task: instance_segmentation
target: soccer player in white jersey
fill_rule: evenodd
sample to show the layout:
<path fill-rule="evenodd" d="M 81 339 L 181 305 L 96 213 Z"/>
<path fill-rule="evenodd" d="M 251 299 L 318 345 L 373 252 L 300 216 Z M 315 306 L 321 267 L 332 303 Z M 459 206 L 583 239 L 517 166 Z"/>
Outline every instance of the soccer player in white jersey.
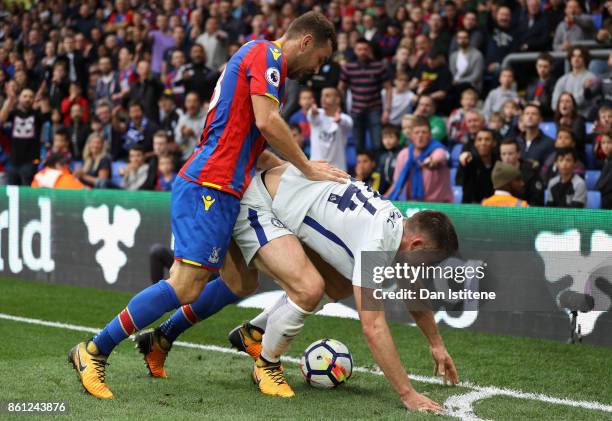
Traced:
<path fill-rule="evenodd" d="M 458 247 L 455 231 L 447 217 L 439 212 L 425 211 L 405 220 L 391 202 L 384 200 L 360 181 L 347 184 L 308 181 L 295 167 L 282 165 L 254 178 L 241 203 L 241 210 L 233 234 L 246 262 L 276 279 L 287 293 L 276 303 L 250 322 L 240 326 L 230 333 L 230 340 L 237 348 L 247 352 L 256 359 L 253 376 L 263 393 L 287 397 L 294 395 L 285 379 L 279 358 L 302 328 L 306 317 L 315 312 L 325 290 L 325 280 L 332 283 L 333 299 L 345 298 L 350 292 L 350 283 L 345 280 L 352 280 L 356 303 L 367 342 L 376 360 L 406 407 L 413 410 L 441 411 L 438 404 L 414 390 L 401 363 L 382 310 L 363 309 L 362 302 L 360 259 L 361 251 L 389 251 L 393 252 L 424 249 L 442 251 L 444 255 L 452 254 Z M 457 382 L 456 370 L 437 330 L 431 311 L 410 311 L 428 340 L 437 371 L 453 383 Z M 312 264 L 295 239 L 294 234 L 325 261 L 326 266 L 311 254 L 311 258 L 321 273 L 312 273 Z M 245 270 L 236 270 L 239 281 L 224 273 L 224 280 L 231 287 L 237 282 L 253 282 L 254 276 L 245 276 Z M 259 344 L 264 330 L 263 347 Z"/>
<path fill-rule="evenodd" d="M 415 393 L 402 366 L 388 328 L 383 309 L 362 308 L 361 298 L 371 296 L 361 289 L 373 286 L 371 280 L 361 280 L 361 252 L 371 251 L 390 252 L 393 257 L 397 252 L 427 249 L 438 251 L 438 258 L 443 258 L 457 251 L 458 241 L 453 226 L 444 214 L 432 211 L 420 212 L 411 219 L 402 220 L 401 212 L 389 201 L 385 200 L 360 181 L 347 184 L 320 182 L 309 182 L 293 165 L 274 168 L 256 178 L 241 203 L 241 214 L 234 229 L 234 238 L 248 263 L 254 258 L 262 245 L 293 233 L 307 246 L 338 272 L 340 277 L 352 281 L 356 303 L 366 339 L 376 361 L 400 396 Z M 265 331 L 260 355 L 256 362 L 254 378 L 257 382 L 257 365 L 276 363 L 303 326 L 305 317 L 317 310 L 307 311 L 296 304 L 290 295 L 299 296 L 301 290 L 310 295 L 308 280 L 303 286 L 295 283 L 288 285 L 279 277 L 274 277 L 289 293 L 249 323 L 240 327 L 240 335 L 249 344 L 252 330 Z M 411 313 L 429 341 L 438 371 L 445 374 L 452 383 L 456 383 L 456 370 L 437 330 L 431 311 L 413 311 Z M 338 282 L 334 282 L 335 299 L 346 298 L 346 290 L 338 292 Z M 235 330 L 230 335 L 231 342 L 240 349 Z M 323 279 L 333 280 L 339 277 L 329 276 L 329 267 Z M 310 255 L 316 267 L 323 273 L 321 265 Z"/>

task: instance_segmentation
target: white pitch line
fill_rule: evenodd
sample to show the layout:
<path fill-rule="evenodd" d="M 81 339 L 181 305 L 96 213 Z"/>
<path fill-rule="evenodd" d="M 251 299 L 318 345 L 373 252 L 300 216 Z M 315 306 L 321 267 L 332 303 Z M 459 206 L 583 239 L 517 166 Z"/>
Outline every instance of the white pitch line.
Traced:
<path fill-rule="evenodd" d="M 598 410 L 612 413 L 612 405 L 607 405 L 599 402 L 589 401 L 579 401 L 563 398 L 553 397 L 537 393 L 524 392 L 519 390 L 477 385 L 468 381 L 463 381 L 457 385 L 480 393 L 467 394 L 471 396 L 469 406 L 452 396 L 447 401 L 445 406 L 458 405 L 458 412 L 449 407 L 451 414 L 462 418 L 469 419 L 471 404 L 477 400 L 497 395 L 501 395 L 516 398 L 543 402 L 591 410 Z M 37 325 L 71 330 L 97 334 L 101 329 L 77 325 L 23 317 L 0 313 L 0 319 Z M 182 347 L 204 350 L 242 356 L 246 355 L 233 349 L 214 345 L 205 345 L 180 341 L 175 341 L 174 345 Z M 434 377 L 417 375 L 410 375 L 411 380 L 423 383 L 434 384 L 442 384 L 442 379 Z M 352 371 L 377 375 L 384 375 L 380 370 L 374 370 L 363 367 L 354 367 Z M 299 365 L 300 359 L 292 357 L 283 357 L 283 361 Z M 459 395 L 455 397 L 463 397 L 467 395 Z"/>

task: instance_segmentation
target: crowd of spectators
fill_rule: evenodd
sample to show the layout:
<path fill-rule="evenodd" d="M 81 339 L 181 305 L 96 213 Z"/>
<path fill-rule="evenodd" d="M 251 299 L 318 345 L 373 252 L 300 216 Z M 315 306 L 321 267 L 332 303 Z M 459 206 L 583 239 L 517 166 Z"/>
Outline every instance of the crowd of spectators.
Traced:
<path fill-rule="evenodd" d="M 283 115 L 291 126 L 293 138 L 312 159 L 325 159 L 355 175 L 391 199 L 445 202 L 482 203 L 486 205 L 585 207 L 590 193 L 599 190 L 601 207 L 612 209 L 612 57 L 592 61 L 588 41 L 601 48 L 612 45 L 612 2 L 561 0 L 341 0 L 322 2 L 315 0 L 84 0 L 46 0 L 5 3 L 0 20 L 0 183 L 40 187 L 103 188 L 170 191 L 177 171 L 198 145 L 213 91 L 228 59 L 245 41 L 279 38 L 294 18 L 312 9 L 322 12 L 337 26 L 338 48 L 316 76 L 304 81 L 287 80 Z M 538 60 L 502 67 L 510 53 L 537 52 Z M 563 52 L 564 58 L 554 58 L 549 52 Z"/>

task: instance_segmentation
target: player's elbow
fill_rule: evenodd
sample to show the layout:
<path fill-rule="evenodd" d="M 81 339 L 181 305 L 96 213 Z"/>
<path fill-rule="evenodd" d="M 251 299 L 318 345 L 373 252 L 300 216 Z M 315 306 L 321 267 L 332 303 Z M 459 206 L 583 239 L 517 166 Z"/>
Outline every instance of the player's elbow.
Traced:
<path fill-rule="evenodd" d="M 267 133 L 269 133 L 270 130 L 274 123 L 273 122 L 273 115 L 272 113 L 268 113 L 264 115 L 263 115 L 256 119 L 255 123 L 257 128 L 264 136 L 265 137 Z"/>

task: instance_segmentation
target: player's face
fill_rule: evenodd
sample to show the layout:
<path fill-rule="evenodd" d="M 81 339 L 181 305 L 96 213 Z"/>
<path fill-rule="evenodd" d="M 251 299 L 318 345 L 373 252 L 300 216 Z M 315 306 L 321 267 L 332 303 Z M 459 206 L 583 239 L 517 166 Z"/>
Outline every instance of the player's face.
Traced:
<path fill-rule="evenodd" d="M 331 42 L 329 41 L 321 45 L 317 45 L 313 40 L 311 35 L 307 35 L 303 38 L 300 50 L 292 63 L 288 64 L 288 76 L 292 79 L 300 81 L 304 81 L 309 78 L 314 74 L 318 73 L 320 68 L 332 54 Z"/>

